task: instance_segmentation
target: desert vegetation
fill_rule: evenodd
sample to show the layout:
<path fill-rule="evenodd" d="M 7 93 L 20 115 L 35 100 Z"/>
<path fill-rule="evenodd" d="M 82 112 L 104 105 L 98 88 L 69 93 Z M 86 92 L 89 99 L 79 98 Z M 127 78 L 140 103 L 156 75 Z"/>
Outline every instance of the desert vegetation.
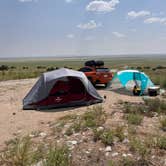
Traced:
<path fill-rule="evenodd" d="M 142 165 L 149 166 L 157 165 L 161 166 L 165 164 L 166 148 L 165 119 L 165 107 L 166 101 L 159 99 L 147 99 L 140 104 L 138 103 L 123 102 L 121 101 L 116 104 L 116 107 L 120 108 L 123 115 L 121 121 L 124 121 L 115 126 L 107 123 L 108 121 L 114 124 L 114 120 L 111 114 L 105 111 L 103 105 L 98 105 L 88 108 L 86 112 L 77 114 L 69 114 L 58 119 L 58 121 L 48 123 L 50 131 L 47 134 L 40 131 L 33 132 L 26 136 L 22 137 L 18 136 L 15 138 L 6 142 L 6 146 L 0 153 L 0 165 L 5 166 L 29 166 L 33 165 L 35 166 L 39 165 L 44 166 L 64 166 L 87 165 L 97 166 L 97 165 L 120 166 L 128 166 L 133 165 L 138 166 Z M 156 126 L 156 130 L 147 129 L 143 126 L 148 122 L 145 121 L 146 117 L 152 125 Z M 152 122 L 155 117 L 156 123 Z"/>
<path fill-rule="evenodd" d="M 50 71 L 63 67 L 71 68 L 77 70 L 84 65 L 85 59 L 50 59 L 40 60 L 34 59 L 36 60 L 30 60 L 30 59 L 26 61 L 26 62 L 22 60 L 14 61 L 15 60 L 7 61 L 1 61 L 0 64 L 0 80 L 9 80 L 18 79 L 33 78 L 37 77 L 43 73 L 44 72 Z M 102 58 L 105 62 L 106 66 L 110 68 L 111 69 L 115 69 L 115 68 L 119 70 L 128 69 L 135 69 L 146 72 L 151 78 L 154 83 L 159 85 L 163 88 L 166 88 L 166 59 L 160 59 L 154 58 L 150 59 L 146 58 L 138 58 L 140 59 L 134 58 Z"/>

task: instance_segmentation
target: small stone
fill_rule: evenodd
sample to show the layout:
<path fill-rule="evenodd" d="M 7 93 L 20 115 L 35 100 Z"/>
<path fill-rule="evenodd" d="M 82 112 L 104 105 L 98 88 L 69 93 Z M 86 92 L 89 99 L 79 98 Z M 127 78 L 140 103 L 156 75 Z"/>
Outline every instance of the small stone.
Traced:
<path fill-rule="evenodd" d="M 126 155 L 132 157 L 133 155 L 129 153 Z"/>
<path fill-rule="evenodd" d="M 17 132 L 18 134 L 22 132 L 22 130 L 18 130 Z"/>
<path fill-rule="evenodd" d="M 99 131 L 103 131 L 104 129 L 105 128 L 101 126 L 97 128 L 98 133 Z"/>
<path fill-rule="evenodd" d="M 124 136 L 128 136 L 128 132 L 124 132 Z"/>
<path fill-rule="evenodd" d="M 111 146 L 107 146 L 105 150 L 107 152 L 111 152 L 112 150 Z"/>
<path fill-rule="evenodd" d="M 150 157 L 153 159 L 156 157 L 154 155 Z"/>
<path fill-rule="evenodd" d="M 122 154 L 122 157 L 127 157 L 127 154 Z"/>
<path fill-rule="evenodd" d="M 129 141 L 126 137 L 123 141 L 124 145 L 126 143 L 129 143 Z"/>
<path fill-rule="evenodd" d="M 47 135 L 46 133 L 42 132 L 39 134 L 39 136 L 44 137 L 48 136 Z"/>
<path fill-rule="evenodd" d="M 33 166 L 43 166 L 43 161 L 39 161 L 38 163 Z"/>
<path fill-rule="evenodd" d="M 103 151 L 103 148 L 99 148 L 99 151 Z"/>
<path fill-rule="evenodd" d="M 70 146 L 69 149 L 69 150 L 73 150 L 74 148 L 74 146 Z"/>
<path fill-rule="evenodd" d="M 85 151 L 86 154 L 90 154 L 90 152 L 89 151 Z"/>
<path fill-rule="evenodd" d="M 16 115 L 15 111 L 14 113 L 13 111 L 12 115 Z"/>
<path fill-rule="evenodd" d="M 34 138 L 36 136 L 34 134 L 30 134 L 29 136 L 30 138 Z"/>
<path fill-rule="evenodd" d="M 74 136 L 79 136 L 80 134 L 79 133 L 75 133 Z"/>
<path fill-rule="evenodd" d="M 110 155 L 109 151 L 108 153 L 107 151 L 105 154 L 106 157 Z"/>
<path fill-rule="evenodd" d="M 113 153 L 112 152 L 112 157 L 118 156 L 119 153 L 117 152 Z"/>
<path fill-rule="evenodd" d="M 71 147 L 72 146 L 77 144 L 77 141 L 67 141 L 67 145 Z"/>
<path fill-rule="evenodd" d="M 74 145 L 78 144 L 77 143 L 77 141 L 76 142 L 75 140 L 70 142 Z"/>

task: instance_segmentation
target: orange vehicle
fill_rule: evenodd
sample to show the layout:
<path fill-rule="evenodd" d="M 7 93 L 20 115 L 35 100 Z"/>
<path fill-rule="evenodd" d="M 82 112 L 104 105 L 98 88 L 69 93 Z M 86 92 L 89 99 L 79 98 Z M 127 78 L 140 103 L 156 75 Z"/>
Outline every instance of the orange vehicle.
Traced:
<path fill-rule="evenodd" d="M 101 67 L 95 67 L 85 66 L 80 69 L 78 70 L 83 72 L 84 72 L 84 73 L 91 82 L 93 85 L 100 84 L 104 84 L 106 88 L 108 84 L 112 79 L 113 78 L 113 74 L 111 73 L 109 68 Z"/>

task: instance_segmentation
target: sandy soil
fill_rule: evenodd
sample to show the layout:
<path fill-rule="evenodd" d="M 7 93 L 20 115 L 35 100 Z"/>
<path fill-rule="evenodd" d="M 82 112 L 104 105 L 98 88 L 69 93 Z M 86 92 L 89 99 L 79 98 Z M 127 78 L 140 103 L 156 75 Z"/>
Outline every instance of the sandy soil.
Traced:
<path fill-rule="evenodd" d="M 55 121 L 60 117 L 66 115 L 66 114 L 83 112 L 87 110 L 87 107 L 73 108 L 60 109 L 56 109 L 51 111 L 43 111 L 45 112 L 30 110 L 26 111 L 22 110 L 22 100 L 27 93 L 36 81 L 36 79 L 27 79 L 23 80 L 7 81 L 0 82 L 0 149 L 4 147 L 4 142 L 12 138 L 18 133 L 24 134 L 28 134 L 33 131 L 39 130 L 43 131 L 47 130 L 47 124 L 51 121 Z M 136 97 L 117 93 L 109 90 L 98 90 L 98 91 L 102 96 L 106 95 L 107 96 L 106 100 L 103 104 L 104 110 L 108 112 L 112 112 L 115 108 L 114 105 L 120 100 L 134 102 L 141 102 L 142 99 L 140 97 Z"/>

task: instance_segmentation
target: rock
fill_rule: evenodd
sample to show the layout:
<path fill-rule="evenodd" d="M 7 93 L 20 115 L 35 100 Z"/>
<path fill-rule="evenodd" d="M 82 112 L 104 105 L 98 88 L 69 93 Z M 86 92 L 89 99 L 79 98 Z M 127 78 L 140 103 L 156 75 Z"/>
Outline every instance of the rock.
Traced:
<path fill-rule="evenodd" d="M 43 166 L 43 161 L 39 161 L 37 164 L 33 165 L 34 166 Z"/>
<path fill-rule="evenodd" d="M 47 134 L 43 132 L 42 132 L 38 135 L 42 137 L 43 137 L 43 138 L 47 136 Z"/>
<path fill-rule="evenodd" d="M 18 130 L 17 132 L 19 135 L 22 131 L 23 130 Z"/>
<path fill-rule="evenodd" d="M 73 150 L 74 148 L 74 146 L 70 146 L 69 149 L 69 150 Z"/>
<path fill-rule="evenodd" d="M 128 132 L 124 132 L 124 136 L 128 136 Z"/>
<path fill-rule="evenodd" d="M 67 141 L 67 145 L 71 147 L 72 146 L 77 144 L 78 142 L 74 140 L 75 141 Z"/>
<path fill-rule="evenodd" d="M 105 152 L 111 152 L 112 150 L 111 146 L 107 146 L 105 150 Z"/>
<path fill-rule="evenodd" d="M 119 155 L 119 153 L 117 152 L 113 153 L 112 152 L 112 157 L 115 157 Z"/>
<path fill-rule="evenodd" d="M 126 155 L 132 157 L 133 155 L 129 153 Z"/>
<path fill-rule="evenodd" d="M 150 157 L 153 159 L 156 157 L 154 155 Z"/>
<path fill-rule="evenodd" d="M 127 144 L 125 143 L 129 143 L 129 140 L 126 138 L 125 138 L 122 143 Z"/>
<path fill-rule="evenodd" d="M 79 133 L 75 133 L 74 136 L 79 136 L 80 134 Z"/>
<path fill-rule="evenodd" d="M 75 140 L 70 142 L 74 145 L 78 144 L 77 143 L 77 141 L 76 142 Z"/>
<path fill-rule="evenodd" d="M 111 154 L 108 152 L 106 152 L 105 155 L 107 157 Z"/>
<path fill-rule="evenodd" d="M 90 154 L 90 152 L 89 151 L 85 151 L 86 154 Z"/>
<path fill-rule="evenodd" d="M 101 126 L 97 128 L 98 133 L 99 131 L 103 131 L 104 129 L 105 128 Z"/>
<path fill-rule="evenodd" d="M 127 157 L 127 154 L 122 154 L 122 157 Z"/>
<path fill-rule="evenodd" d="M 34 138 L 36 136 L 33 134 L 29 134 L 30 139 L 31 138 Z"/>
<path fill-rule="evenodd" d="M 99 151 L 103 151 L 103 148 L 99 148 Z"/>

